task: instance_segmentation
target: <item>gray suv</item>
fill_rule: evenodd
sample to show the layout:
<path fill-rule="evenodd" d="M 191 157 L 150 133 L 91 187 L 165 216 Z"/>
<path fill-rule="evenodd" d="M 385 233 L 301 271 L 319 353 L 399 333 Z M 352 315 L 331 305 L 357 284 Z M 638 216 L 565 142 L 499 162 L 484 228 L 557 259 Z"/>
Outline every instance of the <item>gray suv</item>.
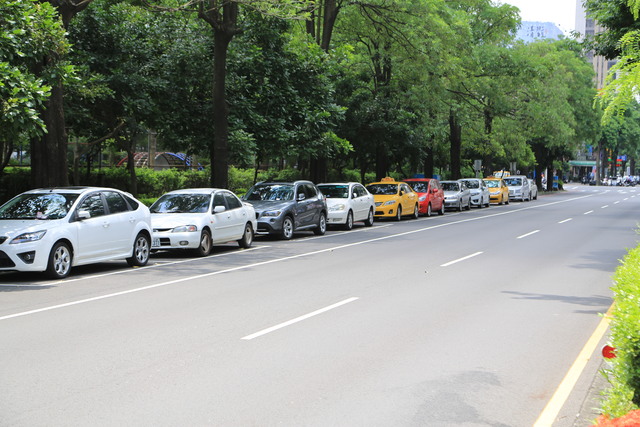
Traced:
<path fill-rule="evenodd" d="M 305 230 L 313 230 L 316 235 L 323 235 L 326 231 L 327 206 L 323 195 L 316 185 L 309 181 L 297 181 L 293 182 L 261 182 L 254 185 L 242 199 L 254 206 L 258 223 L 257 233 L 277 234 L 282 238 L 288 240 L 293 237 L 294 232 Z"/>

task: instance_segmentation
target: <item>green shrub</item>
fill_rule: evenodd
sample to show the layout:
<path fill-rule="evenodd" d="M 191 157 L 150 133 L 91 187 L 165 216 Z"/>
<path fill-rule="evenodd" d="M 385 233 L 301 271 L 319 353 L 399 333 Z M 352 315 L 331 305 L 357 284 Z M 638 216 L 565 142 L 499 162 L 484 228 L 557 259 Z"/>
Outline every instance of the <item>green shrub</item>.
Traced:
<path fill-rule="evenodd" d="M 615 347 L 617 357 L 611 360 L 611 368 L 604 372 L 612 386 L 604 392 L 606 397 L 603 403 L 603 412 L 613 417 L 619 417 L 632 410 L 640 408 L 640 263 L 640 245 L 627 254 L 623 260 L 622 265 L 618 267 L 614 275 L 614 285 L 612 289 L 614 293 L 615 306 L 611 326 L 611 345 Z"/>

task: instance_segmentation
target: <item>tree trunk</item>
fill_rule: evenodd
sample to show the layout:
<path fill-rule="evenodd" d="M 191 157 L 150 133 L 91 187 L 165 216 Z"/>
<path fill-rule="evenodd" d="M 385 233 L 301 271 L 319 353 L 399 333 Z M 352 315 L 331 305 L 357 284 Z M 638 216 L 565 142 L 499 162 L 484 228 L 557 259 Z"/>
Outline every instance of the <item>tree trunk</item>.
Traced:
<path fill-rule="evenodd" d="M 223 29 L 221 30 L 215 29 L 214 54 L 214 71 L 213 104 L 214 139 L 212 148 L 210 152 L 211 158 L 211 184 L 213 187 L 224 188 L 228 188 L 228 133 L 229 129 L 228 120 L 228 109 L 225 90 L 226 80 L 226 66 L 228 47 L 233 36 Z"/>
<path fill-rule="evenodd" d="M 423 165 L 423 171 L 426 178 L 430 178 L 434 176 L 434 151 L 432 147 L 427 147 Z"/>
<path fill-rule="evenodd" d="M 462 131 L 461 126 L 454 111 L 450 110 L 449 120 L 450 134 L 450 157 L 451 179 L 457 180 L 461 178 L 461 145 Z"/>

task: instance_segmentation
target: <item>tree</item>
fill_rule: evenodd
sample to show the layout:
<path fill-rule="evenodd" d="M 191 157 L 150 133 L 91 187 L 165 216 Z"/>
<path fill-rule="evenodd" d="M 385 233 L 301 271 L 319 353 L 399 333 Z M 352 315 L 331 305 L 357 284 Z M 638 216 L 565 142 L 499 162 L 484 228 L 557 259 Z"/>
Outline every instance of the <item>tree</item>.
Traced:
<path fill-rule="evenodd" d="M 64 75 L 70 70 L 58 62 L 45 63 L 46 56 L 54 51 L 58 55 L 62 55 L 70 48 L 64 37 L 64 29 L 58 20 L 54 9 L 49 4 L 41 4 L 32 0 L 0 0 L 0 174 L 8 162 L 14 150 L 14 144 L 19 140 L 42 135 L 46 130 L 46 125 L 38 113 L 51 94 L 51 76 Z"/>

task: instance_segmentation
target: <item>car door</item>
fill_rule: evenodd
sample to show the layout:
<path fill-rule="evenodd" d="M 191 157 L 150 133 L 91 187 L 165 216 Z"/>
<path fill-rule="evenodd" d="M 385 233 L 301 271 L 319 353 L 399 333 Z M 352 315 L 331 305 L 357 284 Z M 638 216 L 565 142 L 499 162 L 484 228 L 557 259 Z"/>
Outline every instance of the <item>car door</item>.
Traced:
<path fill-rule="evenodd" d="M 115 253 L 115 246 L 112 234 L 111 222 L 107 215 L 102 195 L 99 191 L 85 196 L 78 206 L 76 213 L 76 223 L 78 238 L 78 246 L 74 251 L 74 260 L 78 263 L 84 263 L 108 257 Z M 88 218 L 78 218 L 78 214 L 87 215 L 88 213 Z"/>
<path fill-rule="evenodd" d="M 212 241 L 215 243 L 225 243 L 233 239 L 233 229 L 234 225 L 232 212 L 230 212 L 227 205 L 225 196 L 223 191 L 218 191 L 213 196 L 211 211 L 212 220 L 210 220 L 212 232 Z"/>
<path fill-rule="evenodd" d="M 429 180 L 429 187 L 428 191 L 429 197 L 431 201 L 433 211 L 434 210 L 440 210 L 444 202 L 444 194 L 438 180 L 433 179 Z"/>
<path fill-rule="evenodd" d="M 355 184 L 351 193 L 353 200 L 354 220 L 358 221 L 367 220 L 370 207 L 368 195 L 364 187 L 358 184 Z"/>
<path fill-rule="evenodd" d="M 128 255 L 131 253 L 133 245 L 136 221 L 135 212 L 131 211 L 129 206 L 123 197 L 119 193 L 112 191 L 104 191 L 103 194 L 108 211 L 106 216 L 110 223 L 110 237 L 114 246 L 114 251 L 119 254 Z"/>
<path fill-rule="evenodd" d="M 229 225 L 231 230 L 230 231 L 231 238 L 235 240 L 239 239 L 243 236 L 245 224 L 249 221 L 249 219 L 242 203 L 235 195 L 227 191 L 223 191 L 224 195 L 228 211 L 227 211 L 230 215 L 230 221 Z"/>
<path fill-rule="evenodd" d="M 308 190 L 308 185 L 304 183 L 300 183 L 296 188 L 295 210 L 296 214 L 295 216 L 296 228 L 314 225 L 314 202 L 313 197 L 310 197 L 313 193 Z"/>
<path fill-rule="evenodd" d="M 417 195 L 407 184 L 403 183 L 400 186 L 400 190 L 402 193 L 401 199 L 402 207 L 403 214 L 413 212 L 415 206 L 417 202 Z"/>

